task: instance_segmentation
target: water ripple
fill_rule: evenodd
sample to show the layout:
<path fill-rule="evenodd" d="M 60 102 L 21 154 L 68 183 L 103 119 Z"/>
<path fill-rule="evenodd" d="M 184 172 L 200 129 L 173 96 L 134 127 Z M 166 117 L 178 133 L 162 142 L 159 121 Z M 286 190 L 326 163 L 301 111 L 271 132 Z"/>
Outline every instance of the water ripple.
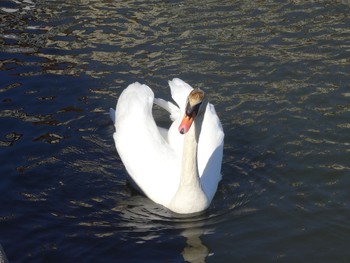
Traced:
<path fill-rule="evenodd" d="M 193 256 L 200 255 L 202 261 L 209 256 L 214 261 L 269 262 L 282 259 L 295 262 L 304 259 L 333 262 L 346 253 L 347 235 L 349 169 L 348 158 L 350 148 L 349 129 L 349 57 L 350 53 L 349 4 L 345 1 L 321 2 L 253 2 L 233 3 L 229 1 L 109 1 L 19 1 L 6 1 L 1 4 L 0 35 L 0 116 L 2 127 L 0 135 L 1 165 L 1 201 L 0 227 L 3 234 L 1 243 L 10 261 L 17 262 L 70 262 L 78 257 L 90 262 L 126 259 L 136 262 L 155 261 L 194 261 Z M 107 113 L 110 106 L 114 107 L 122 88 L 134 81 L 141 81 L 151 86 L 159 97 L 170 99 L 167 80 L 177 75 L 196 87 L 203 88 L 216 108 L 225 130 L 225 146 L 222 170 L 223 178 L 210 208 L 202 213 L 184 216 L 174 214 L 135 192 L 127 182 L 126 172 L 115 150 L 112 138 L 113 127 Z M 164 124 L 169 122 L 164 115 L 156 110 Z M 323 247 L 333 247 L 329 253 Z"/>

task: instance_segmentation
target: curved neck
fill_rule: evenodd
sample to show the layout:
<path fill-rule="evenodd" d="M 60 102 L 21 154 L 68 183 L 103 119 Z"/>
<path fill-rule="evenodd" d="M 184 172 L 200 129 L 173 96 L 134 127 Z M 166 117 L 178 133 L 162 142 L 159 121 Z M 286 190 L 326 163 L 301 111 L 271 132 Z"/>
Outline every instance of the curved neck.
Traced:
<path fill-rule="evenodd" d="M 199 136 L 204 116 L 204 114 L 199 114 L 195 119 L 189 131 L 185 134 L 184 141 L 182 161 L 180 180 L 179 186 L 177 191 L 173 198 L 169 207 L 172 211 L 180 213 L 191 213 L 198 212 L 203 210 L 209 206 L 209 202 L 207 196 L 202 190 L 201 183 L 198 171 L 198 166 L 197 153 Z"/>
<path fill-rule="evenodd" d="M 183 154 L 182 158 L 182 162 L 180 182 L 180 187 L 185 187 L 187 186 L 192 187 L 196 187 L 201 188 L 199 175 L 198 170 L 197 152 L 199 136 L 203 117 L 201 116 L 197 116 L 189 131 L 184 135 Z"/>

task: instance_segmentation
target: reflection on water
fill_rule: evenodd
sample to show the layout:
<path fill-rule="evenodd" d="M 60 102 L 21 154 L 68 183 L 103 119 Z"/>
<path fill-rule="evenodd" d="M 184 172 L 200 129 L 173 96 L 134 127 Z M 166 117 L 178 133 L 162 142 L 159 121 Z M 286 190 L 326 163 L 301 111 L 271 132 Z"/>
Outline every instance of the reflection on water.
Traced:
<path fill-rule="evenodd" d="M 265 2 L 261 1 L 234 3 L 230 1 L 62 1 L 7 0 L 0 3 L 0 193 L 0 242 L 10 262 L 68 262 L 83 258 L 85 262 L 182 262 L 287 261 L 348 262 L 350 257 L 347 247 L 349 232 L 349 167 L 348 156 L 350 147 L 349 126 L 350 19 L 348 1 L 318 2 Z M 146 83 L 153 88 L 157 96 L 170 99 L 167 80 L 179 76 L 194 86 L 206 90 L 220 117 L 225 131 L 225 145 L 221 184 L 210 208 L 201 214 L 184 217 L 173 214 L 134 192 L 128 184 L 125 170 L 115 151 L 112 138 L 113 128 L 107 110 L 114 106 L 122 88 L 135 81 Z M 168 123 L 168 115 L 155 111 L 161 123 Z"/>
<path fill-rule="evenodd" d="M 190 229 L 192 228 L 184 230 L 184 231 L 180 233 L 187 239 L 186 242 L 186 246 L 183 251 L 182 253 L 183 257 L 186 262 L 196 263 L 200 263 L 205 262 L 206 257 L 209 255 L 209 249 L 203 244 L 201 239 L 199 238 L 204 234 L 202 229 Z"/>
<path fill-rule="evenodd" d="M 170 230 L 178 232 L 178 235 L 185 238 L 186 243 L 181 253 L 183 258 L 187 262 L 191 262 L 195 263 L 204 262 L 209 255 L 209 248 L 202 242 L 201 237 L 203 234 L 207 234 L 215 230 L 209 225 L 217 223 L 217 219 L 208 219 L 208 216 L 202 213 L 195 215 L 177 215 L 170 211 L 152 202 L 144 197 L 138 196 L 133 197 L 135 198 L 129 199 L 116 207 L 114 211 L 119 211 L 122 216 L 118 221 L 117 225 L 119 232 L 123 231 L 127 232 L 131 229 L 139 234 L 138 239 L 143 235 L 142 241 L 138 241 L 138 243 L 151 242 L 157 242 L 157 240 L 164 238 L 162 235 L 167 235 L 166 232 Z"/>

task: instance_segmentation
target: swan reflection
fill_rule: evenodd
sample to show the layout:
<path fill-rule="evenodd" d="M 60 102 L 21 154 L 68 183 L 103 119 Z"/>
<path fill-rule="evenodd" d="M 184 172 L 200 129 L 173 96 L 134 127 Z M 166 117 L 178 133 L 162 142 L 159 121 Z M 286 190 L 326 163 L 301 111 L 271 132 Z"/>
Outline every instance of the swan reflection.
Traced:
<path fill-rule="evenodd" d="M 121 216 L 118 223 L 118 233 L 124 232 L 131 238 L 135 238 L 135 233 L 138 239 L 137 243 L 147 244 L 151 246 L 155 243 L 162 243 L 166 244 L 167 239 L 172 240 L 178 238 L 185 237 L 185 242 L 181 251 L 181 255 L 186 262 L 197 263 L 204 262 L 209 253 L 210 249 L 202 242 L 201 237 L 211 231 L 204 225 L 208 215 L 203 214 L 185 215 L 176 214 L 161 206 L 153 202 L 144 196 L 136 195 L 120 203 L 115 208 L 115 212 L 118 211 Z"/>
<path fill-rule="evenodd" d="M 204 234 L 204 230 L 201 228 L 190 228 L 183 231 L 182 231 L 181 235 L 183 235 L 186 239 L 186 246 L 182 252 L 182 255 L 185 261 L 193 263 L 204 263 L 206 258 L 209 254 L 209 248 L 204 244 L 203 243 L 200 237 Z"/>

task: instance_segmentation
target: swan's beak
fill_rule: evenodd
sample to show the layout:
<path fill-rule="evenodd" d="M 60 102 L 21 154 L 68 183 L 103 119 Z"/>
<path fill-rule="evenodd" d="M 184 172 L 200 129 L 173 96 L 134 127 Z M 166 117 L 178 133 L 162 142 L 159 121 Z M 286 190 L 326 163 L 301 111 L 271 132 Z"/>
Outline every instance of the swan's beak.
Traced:
<path fill-rule="evenodd" d="M 190 116 L 185 113 L 183 118 L 180 124 L 178 129 L 181 134 L 184 134 L 188 132 L 191 126 L 196 115 L 196 112 L 193 112 Z"/>

